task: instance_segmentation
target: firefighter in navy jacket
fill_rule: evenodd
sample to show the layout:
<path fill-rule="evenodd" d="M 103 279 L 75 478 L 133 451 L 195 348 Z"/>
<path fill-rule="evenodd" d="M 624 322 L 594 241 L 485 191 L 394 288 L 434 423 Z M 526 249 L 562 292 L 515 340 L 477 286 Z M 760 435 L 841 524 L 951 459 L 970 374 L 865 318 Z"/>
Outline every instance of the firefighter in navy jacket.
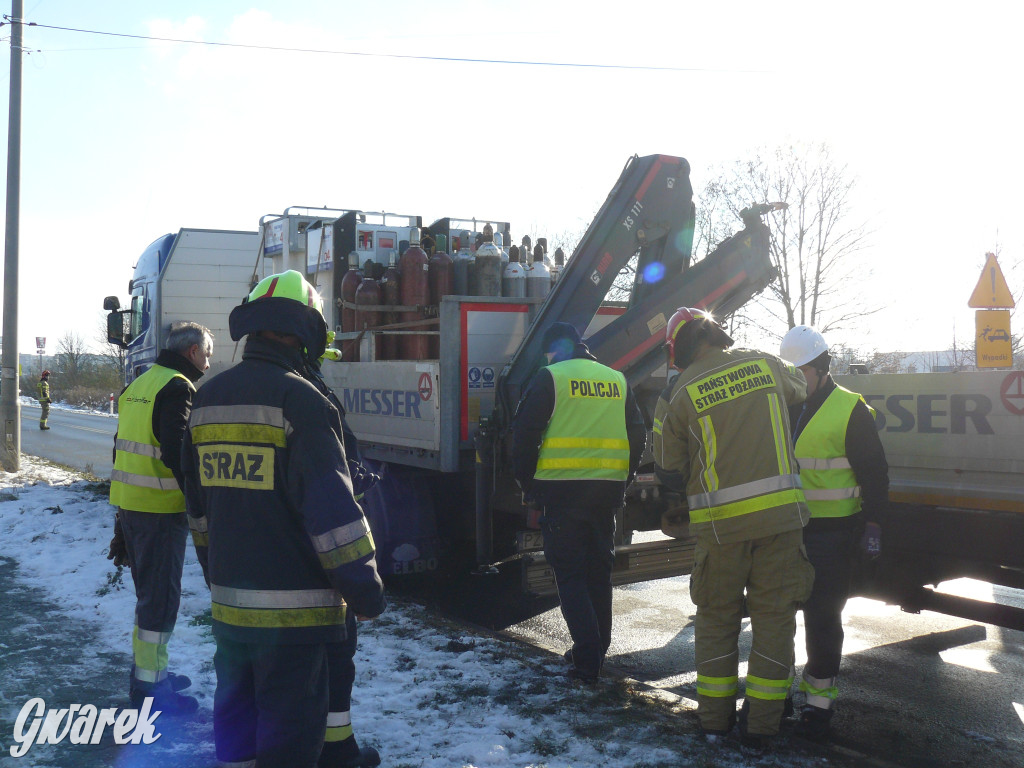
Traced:
<path fill-rule="evenodd" d="M 228 319 L 233 341 L 248 335 L 241 363 L 213 378 L 197 393 L 182 453 L 190 527 L 211 591 L 217 685 L 214 707 L 214 729 L 218 760 L 225 762 L 257 761 L 260 766 L 315 766 L 324 741 L 328 709 L 327 644 L 344 641 L 347 611 L 368 619 L 381 614 L 386 604 L 369 527 L 355 496 L 344 450 L 341 416 L 326 396 L 303 375 L 307 365 L 324 354 L 327 333 L 319 296 L 297 271 L 289 271 L 263 279 Z"/>

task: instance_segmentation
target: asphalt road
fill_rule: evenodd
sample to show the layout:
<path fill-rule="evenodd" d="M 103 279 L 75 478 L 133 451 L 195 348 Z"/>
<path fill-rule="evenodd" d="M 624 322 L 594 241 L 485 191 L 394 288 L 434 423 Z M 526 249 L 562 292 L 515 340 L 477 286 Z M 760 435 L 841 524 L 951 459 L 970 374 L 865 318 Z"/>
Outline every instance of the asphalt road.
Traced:
<path fill-rule="evenodd" d="M 112 467 L 113 436 L 117 428 L 117 419 L 108 415 L 52 408 L 48 419 L 49 431 L 41 431 L 38 426 L 40 407 L 36 404 L 26 404 L 21 404 L 21 448 L 23 453 L 45 458 L 93 475 L 102 479 L 109 478 Z"/>
<path fill-rule="evenodd" d="M 835 737 L 832 747 L 846 754 L 863 755 L 872 764 L 923 768 L 937 766 L 1019 768 L 1024 765 L 1024 633 L 937 614 L 912 615 L 870 599 L 858 598 L 851 600 L 844 615 L 846 628 L 845 656 L 839 682 L 840 700 L 833 722 Z M 627 675 L 680 698 L 688 705 L 696 706 L 693 637 L 694 605 L 689 601 L 689 577 L 678 577 L 615 588 L 613 641 L 607 663 L 618 674 Z M 560 654 L 571 644 L 559 611 L 553 609 L 509 628 L 507 633 Z M 991 599 L 992 586 L 964 579 L 943 586 L 944 591 L 981 599 Z M 996 600 L 1020 606 L 1024 603 L 1024 594 L 997 587 Z M 804 663 L 802 620 L 797 631 L 797 669 Z M 746 659 L 751 641 L 747 620 L 741 638 L 741 658 Z"/>

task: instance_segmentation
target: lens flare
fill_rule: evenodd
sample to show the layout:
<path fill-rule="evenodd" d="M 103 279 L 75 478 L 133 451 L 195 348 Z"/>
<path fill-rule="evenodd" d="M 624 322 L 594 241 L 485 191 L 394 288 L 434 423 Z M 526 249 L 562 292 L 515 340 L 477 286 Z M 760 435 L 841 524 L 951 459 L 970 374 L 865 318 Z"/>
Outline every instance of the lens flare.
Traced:
<path fill-rule="evenodd" d="M 658 282 L 665 276 L 665 265 L 659 262 L 654 262 L 644 267 L 643 274 L 644 282 L 649 284 Z"/>

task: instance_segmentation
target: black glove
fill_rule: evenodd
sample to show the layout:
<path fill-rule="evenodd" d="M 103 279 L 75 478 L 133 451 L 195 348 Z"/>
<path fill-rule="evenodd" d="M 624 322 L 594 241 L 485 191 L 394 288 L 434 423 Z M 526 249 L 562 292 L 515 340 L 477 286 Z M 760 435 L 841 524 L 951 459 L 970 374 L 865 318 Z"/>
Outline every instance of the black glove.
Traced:
<path fill-rule="evenodd" d="M 865 525 L 865 530 L 861 538 L 860 547 L 865 556 L 872 560 L 878 558 L 881 553 L 881 528 L 877 523 L 869 522 Z"/>
<path fill-rule="evenodd" d="M 375 473 L 371 472 L 362 465 L 354 460 L 348 460 L 348 467 L 352 480 L 354 493 L 357 500 L 361 499 L 364 494 L 380 481 L 381 477 Z"/>
<path fill-rule="evenodd" d="M 107 557 L 108 560 L 113 560 L 113 564 L 118 567 L 130 566 L 131 564 L 122 529 L 119 516 L 115 515 L 114 535 L 110 542 Z"/>

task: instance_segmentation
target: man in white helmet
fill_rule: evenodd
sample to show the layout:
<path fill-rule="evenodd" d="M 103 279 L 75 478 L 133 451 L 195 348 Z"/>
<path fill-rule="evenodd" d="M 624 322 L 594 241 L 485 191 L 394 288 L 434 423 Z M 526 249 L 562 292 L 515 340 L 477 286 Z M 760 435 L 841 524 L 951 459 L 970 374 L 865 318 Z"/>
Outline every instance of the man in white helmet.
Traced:
<path fill-rule="evenodd" d="M 860 395 L 837 385 L 829 375 L 830 357 L 827 343 L 819 332 L 808 326 L 794 326 L 782 340 L 780 356 L 797 366 L 806 377 L 808 398 L 790 409 L 794 449 L 811 518 L 804 532 L 805 548 L 816 573 L 811 597 L 803 605 L 807 659 L 799 687 L 807 696 L 796 731 L 815 742 L 826 739 L 837 695 L 837 680 L 844 636 L 841 616 L 849 595 L 852 570 L 861 544 L 868 553 L 877 556 L 880 546 L 879 529 L 873 521 L 888 502 L 888 467 L 871 411 Z"/>

